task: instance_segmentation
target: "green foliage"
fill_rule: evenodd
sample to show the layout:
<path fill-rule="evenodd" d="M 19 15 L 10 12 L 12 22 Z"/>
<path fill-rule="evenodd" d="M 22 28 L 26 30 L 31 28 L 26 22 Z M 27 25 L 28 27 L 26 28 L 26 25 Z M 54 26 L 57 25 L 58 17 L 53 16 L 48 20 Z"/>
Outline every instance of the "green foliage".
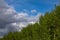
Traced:
<path fill-rule="evenodd" d="M 22 29 L 21 32 L 17 32 L 11 33 L 11 32 L 6 36 L 5 36 L 1 39 L 0 40 L 60 40 L 60 6 L 56 6 L 55 8 L 56 9 L 50 12 L 51 13 L 47 12 L 46 11 L 45 15 L 41 15 L 38 23 L 33 24 L 29 24 L 27 27 Z"/>

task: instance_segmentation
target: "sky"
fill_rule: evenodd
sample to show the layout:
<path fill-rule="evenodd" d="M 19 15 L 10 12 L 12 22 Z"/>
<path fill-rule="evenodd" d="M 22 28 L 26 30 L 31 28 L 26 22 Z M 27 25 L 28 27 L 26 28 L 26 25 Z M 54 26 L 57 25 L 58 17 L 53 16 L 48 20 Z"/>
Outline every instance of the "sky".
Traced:
<path fill-rule="evenodd" d="M 45 13 L 47 11 L 51 11 L 49 10 L 53 9 L 54 5 L 59 3 L 58 0 L 6 0 L 6 2 L 10 5 L 14 7 L 17 12 L 23 11 L 25 9 L 26 10 L 30 10 L 28 11 L 33 10 L 37 10 L 39 12 Z"/>
<path fill-rule="evenodd" d="M 29 24 L 33 24 L 37 21 L 38 21 L 40 15 L 44 15 L 46 11 L 47 12 L 48 10 L 48 12 L 52 10 L 53 8 L 54 10 L 54 5 L 56 4 L 57 6 L 59 2 L 56 0 L 0 0 L 0 37 L 2 37 L 4 35 L 8 34 L 10 32 L 21 31 L 22 28 L 27 26 Z"/>

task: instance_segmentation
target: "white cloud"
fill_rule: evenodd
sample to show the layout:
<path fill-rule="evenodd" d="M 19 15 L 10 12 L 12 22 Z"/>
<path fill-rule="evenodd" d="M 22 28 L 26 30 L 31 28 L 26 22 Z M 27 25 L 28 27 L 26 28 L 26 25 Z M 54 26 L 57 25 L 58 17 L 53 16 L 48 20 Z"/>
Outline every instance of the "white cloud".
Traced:
<path fill-rule="evenodd" d="M 31 10 L 31 13 L 36 13 L 38 11 L 34 9 L 35 10 Z"/>
<path fill-rule="evenodd" d="M 31 21 L 33 22 L 29 22 L 29 24 L 34 24 L 36 22 Z"/>
<path fill-rule="evenodd" d="M 19 13 L 15 15 L 14 16 L 14 17 L 20 19 L 18 18 L 22 18 L 28 16 L 28 14 L 26 13 L 20 12 L 22 13 Z"/>

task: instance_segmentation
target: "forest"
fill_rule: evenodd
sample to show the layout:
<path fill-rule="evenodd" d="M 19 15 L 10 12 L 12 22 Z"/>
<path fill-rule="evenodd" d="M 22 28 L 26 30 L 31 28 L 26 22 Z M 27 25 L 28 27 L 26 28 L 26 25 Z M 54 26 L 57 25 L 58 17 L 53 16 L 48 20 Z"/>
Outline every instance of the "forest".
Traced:
<path fill-rule="evenodd" d="M 26 26 L 28 27 L 23 28 L 20 32 L 16 32 L 12 33 L 13 32 L 8 33 L 8 35 L 6 35 L 2 38 L 0 40 L 60 40 L 60 5 L 56 6 L 55 7 L 55 8 L 49 12 L 46 12 L 43 16 L 42 14 L 39 18 L 39 22 L 38 20 L 35 24 L 30 24 Z"/>

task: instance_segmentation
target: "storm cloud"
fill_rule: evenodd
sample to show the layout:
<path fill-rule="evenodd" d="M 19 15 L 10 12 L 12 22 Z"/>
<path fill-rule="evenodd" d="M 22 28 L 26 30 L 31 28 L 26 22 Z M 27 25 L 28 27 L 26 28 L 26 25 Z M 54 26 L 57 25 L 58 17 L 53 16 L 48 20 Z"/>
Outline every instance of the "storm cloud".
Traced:
<path fill-rule="evenodd" d="M 19 31 L 24 27 L 30 23 L 35 23 L 37 21 L 40 14 L 37 14 L 37 16 L 29 16 L 28 13 L 23 12 L 19 12 L 19 13 L 15 11 L 15 9 L 7 4 L 4 0 L 0 0 L 0 37 L 8 33 L 9 32 Z"/>

